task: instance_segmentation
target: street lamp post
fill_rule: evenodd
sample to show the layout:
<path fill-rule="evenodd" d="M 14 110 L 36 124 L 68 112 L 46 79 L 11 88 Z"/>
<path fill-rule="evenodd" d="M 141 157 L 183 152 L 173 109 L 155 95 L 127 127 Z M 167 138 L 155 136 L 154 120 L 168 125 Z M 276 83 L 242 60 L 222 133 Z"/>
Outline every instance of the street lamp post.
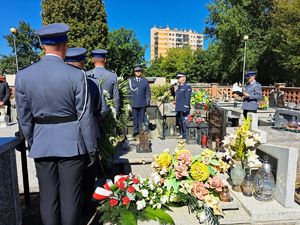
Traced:
<path fill-rule="evenodd" d="M 16 45 L 16 35 L 17 31 L 16 28 L 12 27 L 11 29 L 10 27 L 10 32 L 11 32 L 13 36 L 14 46 L 15 53 L 16 63 L 16 68 L 17 72 L 19 71 L 18 62 L 17 52 Z"/>
<path fill-rule="evenodd" d="M 244 42 L 244 55 L 243 70 L 243 75 L 242 84 L 244 87 L 245 74 L 246 60 L 246 47 L 247 43 L 246 45 L 248 38 L 249 40 L 249 36 L 247 35 L 246 34 L 243 38 Z"/>

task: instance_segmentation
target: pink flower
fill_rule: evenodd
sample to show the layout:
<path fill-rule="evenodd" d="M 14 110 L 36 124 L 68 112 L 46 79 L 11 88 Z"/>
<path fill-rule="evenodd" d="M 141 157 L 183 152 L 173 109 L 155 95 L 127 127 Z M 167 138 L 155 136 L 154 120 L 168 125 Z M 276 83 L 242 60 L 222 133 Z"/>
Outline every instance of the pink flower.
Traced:
<path fill-rule="evenodd" d="M 209 194 L 209 192 L 205 187 L 203 183 L 204 182 L 195 182 L 193 185 L 192 192 L 199 200 L 203 200 L 205 195 Z"/>
<path fill-rule="evenodd" d="M 223 183 L 218 177 L 214 176 L 213 178 L 209 177 L 207 183 L 205 185 L 206 188 L 210 188 L 214 189 L 219 192 L 221 192 L 223 187 L 224 187 L 224 184 Z"/>
<path fill-rule="evenodd" d="M 204 120 L 202 118 L 198 118 L 196 121 L 197 124 L 199 124 Z"/>
<path fill-rule="evenodd" d="M 186 164 L 184 165 L 190 166 L 191 164 L 191 158 L 192 158 L 191 154 L 187 152 L 182 152 L 184 153 L 180 153 L 178 157 L 178 161 L 181 163 Z"/>
<path fill-rule="evenodd" d="M 183 177 L 187 177 L 189 175 L 188 172 L 188 167 L 187 165 L 182 163 L 183 162 L 179 162 L 178 164 L 174 166 L 176 179 L 181 179 Z"/>

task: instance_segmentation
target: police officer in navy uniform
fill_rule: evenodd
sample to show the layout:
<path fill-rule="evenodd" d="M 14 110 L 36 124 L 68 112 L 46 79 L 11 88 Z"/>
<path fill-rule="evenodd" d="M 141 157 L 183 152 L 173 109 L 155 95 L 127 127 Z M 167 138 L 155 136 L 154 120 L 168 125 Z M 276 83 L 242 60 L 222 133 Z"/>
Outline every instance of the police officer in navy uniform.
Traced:
<path fill-rule="evenodd" d="M 247 79 L 247 83 L 243 91 L 243 101 L 242 106 L 244 118 L 247 118 L 247 113 L 250 112 L 256 113 L 258 108 L 258 102 L 261 101 L 262 97 L 262 95 L 261 84 L 260 84 L 255 80 L 256 76 L 256 71 L 250 71 L 246 73 L 245 78 Z"/>
<path fill-rule="evenodd" d="M 96 127 L 93 118 L 93 108 L 88 93 L 86 78 L 82 71 L 69 65 L 65 64 L 64 60 L 67 50 L 67 34 L 69 30 L 69 26 L 62 23 L 50 24 L 36 31 L 46 55 L 41 60 L 18 72 L 16 76 L 15 87 L 17 111 L 21 128 L 30 148 L 29 157 L 34 158 L 39 183 L 40 199 L 40 210 L 42 221 L 44 225 L 75 225 L 79 224 L 81 208 L 81 187 L 88 153 L 92 159 L 97 149 L 96 136 Z"/>
<path fill-rule="evenodd" d="M 103 92 L 103 90 L 100 84 L 98 79 L 97 79 L 92 76 L 87 76 L 87 81 L 90 95 L 92 103 L 93 103 L 94 114 L 98 123 L 101 122 L 108 112 L 108 108 Z M 75 47 L 73 48 L 69 48 L 67 51 L 65 60 L 68 64 L 73 66 L 81 70 L 85 73 L 84 69 L 85 65 L 86 54 L 87 50 L 85 48 Z"/>
<path fill-rule="evenodd" d="M 143 77 L 142 78 L 143 68 L 140 66 L 136 66 L 134 69 L 134 77 L 129 78 L 129 86 L 130 90 L 131 102 L 133 121 L 133 136 L 135 136 L 139 134 L 140 129 L 140 125 L 144 122 L 145 118 L 146 107 L 150 105 L 151 95 L 149 83 L 147 79 Z"/>
<path fill-rule="evenodd" d="M 119 89 L 118 85 L 117 76 L 116 74 L 106 69 L 105 70 L 105 66 L 107 61 L 107 51 L 102 49 L 96 49 L 98 50 L 93 50 L 91 53 L 92 55 L 95 68 L 87 72 L 88 77 L 93 77 L 100 80 L 103 89 L 108 98 L 109 99 L 113 99 L 114 104 L 114 108 L 116 112 L 116 115 L 118 115 L 120 108 L 120 104 Z"/>
<path fill-rule="evenodd" d="M 192 89 L 190 85 L 186 83 L 186 74 L 181 72 L 177 72 L 176 77 L 178 81 L 178 87 L 175 94 L 174 87 L 171 89 L 171 93 L 175 98 L 176 103 L 175 108 L 177 120 L 179 124 L 180 136 L 180 138 L 186 139 L 186 121 L 187 117 L 190 113 L 190 103 L 192 91 Z"/>
<path fill-rule="evenodd" d="M 88 86 L 91 100 L 93 104 L 93 108 L 95 123 L 99 124 L 98 125 L 97 130 L 98 133 L 97 138 L 100 138 L 100 131 L 99 127 L 105 116 L 108 112 L 108 107 L 101 87 L 97 79 L 91 77 L 87 77 Z M 83 186 L 84 204 L 83 211 L 86 216 L 95 209 L 96 206 L 92 200 L 92 196 L 95 189 L 95 181 L 97 173 L 94 163 L 94 166 L 87 167 L 84 178 L 83 182 Z M 76 47 L 74 48 L 69 48 L 66 54 L 65 61 L 66 63 L 75 67 L 83 71 L 84 73 L 84 69 L 87 49 L 81 48 Z"/>

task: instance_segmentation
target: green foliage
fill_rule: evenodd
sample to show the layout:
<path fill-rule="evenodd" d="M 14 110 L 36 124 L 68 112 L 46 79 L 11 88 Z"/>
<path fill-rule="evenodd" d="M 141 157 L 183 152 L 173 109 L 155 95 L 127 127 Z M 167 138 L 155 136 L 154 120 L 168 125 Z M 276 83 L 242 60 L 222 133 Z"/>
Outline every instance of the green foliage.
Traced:
<path fill-rule="evenodd" d="M 17 29 L 16 38 L 16 48 L 17 52 L 19 69 L 21 69 L 29 65 L 38 60 L 39 57 L 37 51 L 39 48 L 39 43 L 38 39 L 34 34 L 33 30 L 28 23 L 21 21 L 20 20 L 19 25 L 16 29 Z M 14 55 L 4 55 L 0 60 L 0 73 L 7 73 L 12 74 L 16 73 L 16 60 Z M 12 48 L 12 53 L 16 54 L 15 53 L 14 46 L 14 42 L 13 36 L 12 34 L 4 36 L 8 43 L 8 46 Z"/>
<path fill-rule="evenodd" d="M 133 71 L 133 67 L 137 65 L 144 64 L 144 55 L 146 46 L 141 46 L 140 42 L 136 37 L 135 32 L 131 30 L 123 28 L 109 32 L 108 39 L 108 43 L 107 48 L 109 52 L 108 63 L 108 68 L 112 70 L 117 73 L 117 74 L 126 78 L 130 77 Z"/>
<path fill-rule="evenodd" d="M 166 85 L 152 85 L 151 88 L 151 100 L 154 101 L 162 101 L 165 96 L 165 102 L 169 102 L 173 100 L 173 96 L 171 96 L 169 88 L 170 88 L 170 85 L 168 84 L 164 84 Z"/>
<path fill-rule="evenodd" d="M 145 209 L 145 214 L 147 217 L 153 219 L 151 220 L 159 221 L 160 224 L 170 224 L 174 225 L 175 224 L 171 216 L 168 214 L 163 210 L 158 208 L 154 209 L 148 206 Z"/>
<path fill-rule="evenodd" d="M 242 75 L 244 48 L 244 35 L 248 35 L 247 50 L 246 70 L 254 69 L 258 71 L 257 80 L 264 85 L 268 85 L 277 82 L 286 82 L 292 85 L 299 84 L 299 54 L 300 50 L 299 33 L 299 29 L 294 29 L 299 26 L 300 13 L 299 10 L 299 0 L 259 0 L 252 1 L 246 0 L 214 0 L 208 5 L 209 15 L 207 19 L 207 26 L 205 32 L 209 37 L 213 39 L 217 49 L 219 58 L 212 58 L 213 67 L 216 72 L 215 77 L 221 78 L 221 81 L 231 83 L 237 81 L 241 81 Z"/>
<path fill-rule="evenodd" d="M 188 73 L 189 69 L 193 62 L 194 51 L 189 48 L 172 48 L 170 49 L 169 49 L 166 57 L 162 57 L 157 59 L 153 61 L 150 67 L 146 69 L 145 74 L 152 77 L 161 76 L 165 77 L 168 79 L 174 79 L 175 77 L 176 72 L 181 71 L 179 72 L 184 72 Z"/>
<path fill-rule="evenodd" d="M 57 1 L 49 0 L 42 0 L 42 14 L 43 24 L 46 25 L 50 23 L 55 23 L 62 22 L 67 23 L 70 27 L 68 46 L 71 47 L 85 47 L 88 51 L 87 56 L 87 62 L 86 66 L 88 70 L 92 67 L 92 63 L 90 55 L 90 51 L 94 49 L 101 48 L 105 48 L 107 44 L 108 27 L 106 18 L 106 14 L 104 4 L 101 0 L 55 0 Z"/>
<path fill-rule="evenodd" d="M 133 213 L 127 210 L 123 210 L 123 211 L 120 216 L 121 216 L 121 220 L 123 225 L 137 225 L 137 222 L 135 217 Z"/>
<path fill-rule="evenodd" d="M 279 57 L 279 63 L 284 69 L 288 71 L 286 79 L 293 80 L 293 83 L 300 85 L 300 28 L 300 0 L 276 0 L 276 11 L 272 15 L 272 28 L 270 32 L 270 38 L 272 38 L 273 45 L 273 50 Z"/>
<path fill-rule="evenodd" d="M 244 119 L 244 121 L 243 125 L 239 127 L 237 131 L 237 135 L 235 143 L 232 147 L 233 150 L 236 151 L 236 155 L 235 156 L 237 160 L 239 160 L 243 161 L 245 158 L 246 150 L 246 146 L 245 142 L 247 133 L 249 131 L 251 123 L 251 121 L 250 117 L 247 117 L 247 119 Z"/>
<path fill-rule="evenodd" d="M 121 135 L 117 135 L 117 131 L 123 130 L 126 126 L 129 118 L 128 107 L 127 109 L 128 103 L 128 81 L 126 80 L 119 83 L 119 90 L 121 107 L 120 112 L 120 116 L 117 118 L 115 117 L 112 109 L 114 109 L 113 100 L 107 98 L 107 103 L 110 109 L 111 109 L 108 114 L 102 122 L 100 128 L 100 133 L 101 135 L 98 144 L 99 149 L 101 149 L 100 154 L 103 163 L 106 168 L 111 168 L 113 156 L 115 152 L 115 147 L 124 137 Z"/>

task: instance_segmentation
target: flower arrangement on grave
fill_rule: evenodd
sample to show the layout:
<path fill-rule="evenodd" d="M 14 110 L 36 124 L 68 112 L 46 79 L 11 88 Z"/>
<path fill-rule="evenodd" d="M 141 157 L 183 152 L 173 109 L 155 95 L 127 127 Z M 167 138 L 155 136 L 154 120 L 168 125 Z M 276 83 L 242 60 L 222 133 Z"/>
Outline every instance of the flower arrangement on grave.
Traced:
<path fill-rule="evenodd" d="M 205 120 L 201 117 L 201 110 L 199 109 L 195 109 L 194 113 L 189 115 L 188 114 L 187 121 L 187 122 L 191 123 L 192 122 L 199 124 Z"/>
<path fill-rule="evenodd" d="M 173 205 L 177 205 L 188 206 L 191 212 L 195 213 L 200 223 L 204 222 L 206 220 L 210 222 L 210 224 L 219 224 L 218 220 L 223 214 L 220 204 L 219 195 L 225 185 L 221 180 L 218 175 L 227 171 L 229 167 L 229 165 L 218 157 L 215 152 L 209 149 L 204 150 L 201 154 L 194 156 L 189 151 L 185 149 L 183 143 L 179 143 L 178 149 L 172 154 L 168 150 L 164 150 L 163 153 L 154 156 L 154 161 L 151 166 L 155 169 L 155 174 L 160 177 L 166 190 L 166 202 Z"/>
<path fill-rule="evenodd" d="M 264 96 L 261 102 L 258 103 L 258 108 L 262 110 L 264 110 L 268 109 L 269 105 L 269 98 L 266 96 Z"/>
<path fill-rule="evenodd" d="M 247 119 L 244 119 L 243 125 L 238 128 L 234 134 L 227 135 L 222 142 L 223 143 L 223 147 L 218 154 L 225 161 L 230 163 L 228 164 L 244 163 L 242 164 L 251 167 L 257 167 L 261 165 L 261 163 L 258 159 L 258 155 L 256 153 L 256 147 L 261 143 L 261 138 L 258 133 L 254 133 L 249 130 L 250 128 L 251 120 L 249 116 Z"/>
<path fill-rule="evenodd" d="M 204 110 L 206 111 L 208 109 L 212 102 L 212 99 L 209 92 L 203 89 L 198 90 L 200 91 L 194 91 L 192 94 L 191 99 L 191 103 L 194 107 L 195 106 L 198 104 L 203 105 Z"/>
<path fill-rule="evenodd" d="M 167 189 L 162 186 L 160 178 L 154 176 L 144 179 L 140 179 L 130 174 L 131 175 L 119 175 L 114 177 L 114 184 L 111 180 L 107 180 L 103 187 L 97 187 L 93 195 L 94 200 L 99 201 L 100 205 L 97 209 L 97 212 L 102 214 L 101 218 L 99 222 L 108 223 L 116 225 L 136 225 L 138 220 L 144 221 L 153 220 L 163 224 L 175 224 L 171 216 L 164 211 L 168 209 L 167 203 L 166 190 Z"/>
<path fill-rule="evenodd" d="M 171 94 L 170 89 L 169 91 L 170 87 L 169 83 L 164 85 L 152 85 L 151 88 L 151 99 L 153 102 L 160 101 L 160 102 L 163 101 L 166 103 L 168 102 L 172 102 L 174 99 L 174 98 Z"/>

